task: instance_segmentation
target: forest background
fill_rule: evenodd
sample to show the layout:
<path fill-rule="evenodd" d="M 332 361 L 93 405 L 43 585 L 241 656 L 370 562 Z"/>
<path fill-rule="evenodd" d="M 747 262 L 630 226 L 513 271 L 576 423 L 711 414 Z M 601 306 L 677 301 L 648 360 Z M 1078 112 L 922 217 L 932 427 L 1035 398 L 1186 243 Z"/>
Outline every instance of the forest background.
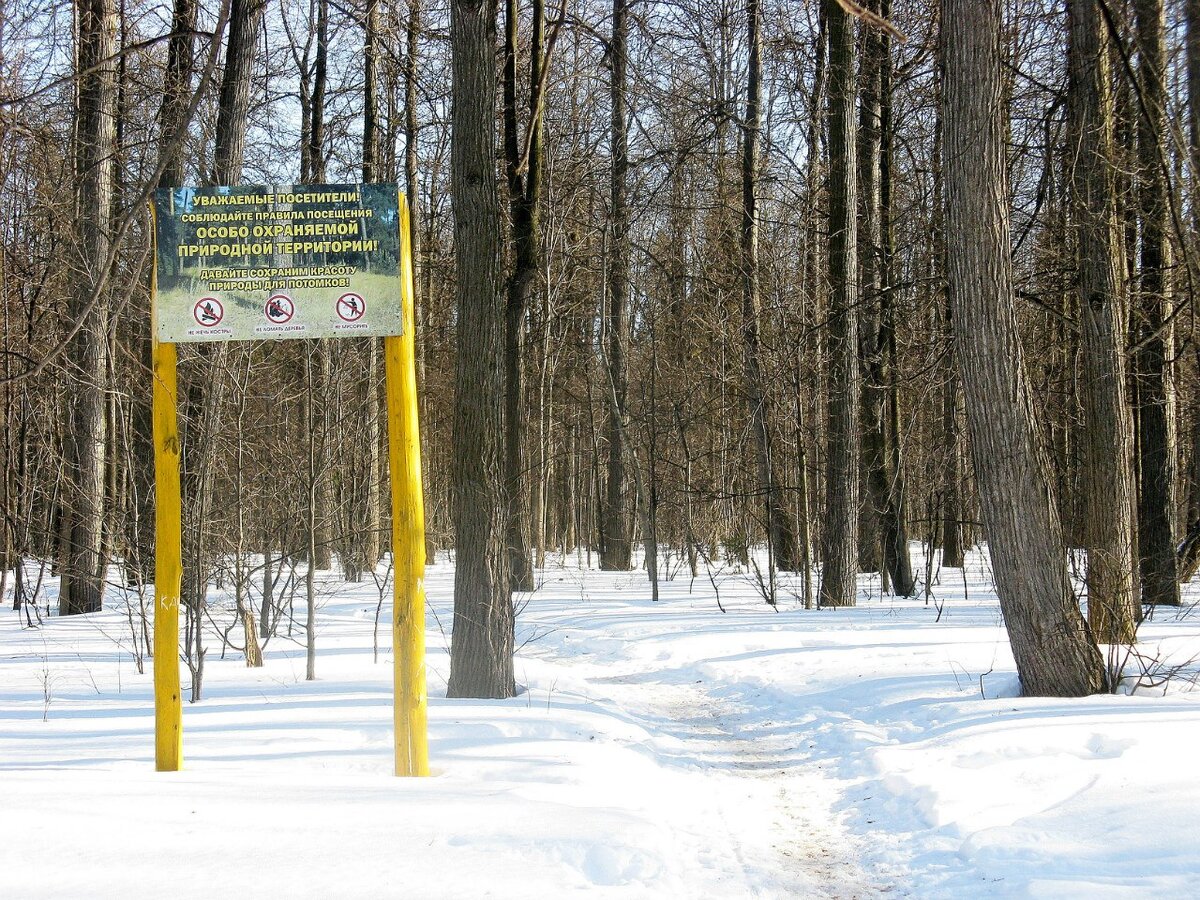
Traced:
<path fill-rule="evenodd" d="M 573 551 L 609 570 L 687 566 L 695 574 L 726 558 L 756 572 L 766 602 L 777 600 L 776 569 L 800 571 L 804 605 L 853 605 L 856 572 L 878 572 L 888 590 L 909 596 L 931 580 L 910 565 L 910 541 L 940 549 L 940 565 L 961 566 L 964 549 L 986 536 L 1025 690 L 1085 694 L 1111 683 L 1096 646 L 1133 642 L 1143 604 L 1175 605 L 1200 556 L 1200 421 L 1194 283 L 1200 119 L 1200 2 L 1098 0 L 877 4 L 686 0 L 646 3 L 468 2 L 177 0 L 172 10 L 135 0 L 0 3 L 0 419 L 3 576 L 31 622 L 42 577 L 61 575 L 60 613 L 98 610 L 114 560 L 128 584 L 146 585 L 153 561 L 153 494 L 149 414 L 150 193 L 156 186 L 398 181 L 412 203 L 429 550 L 453 548 L 457 564 L 453 693 L 512 694 L 512 591 L 527 591 L 548 550 Z M 367 340 L 181 348 L 186 646 L 194 700 L 202 693 L 208 583 L 232 586 L 247 660 L 280 620 L 278 581 L 305 558 L 311 608 L 314 570 L 338 565 L 353 582 L 377 570 L 387 532 L 378 346 Z M 1086 560 L 1088 606 L 1085 626 L 1066 569 Z M 15 559 L 42 561 L 34 579 Z"/>

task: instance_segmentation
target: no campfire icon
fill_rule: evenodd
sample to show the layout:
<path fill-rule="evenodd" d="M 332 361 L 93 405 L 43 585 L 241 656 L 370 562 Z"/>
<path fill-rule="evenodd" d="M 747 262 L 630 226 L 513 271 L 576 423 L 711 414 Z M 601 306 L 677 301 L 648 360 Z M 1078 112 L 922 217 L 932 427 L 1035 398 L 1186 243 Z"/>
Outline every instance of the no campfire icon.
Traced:
<path fill-rule="evenodd" d="M 295 309 L 293 300 L 285 294 L 275 294 L 267 302 L 264 311 L 266 318 L 274 324 L 283 324 L 289 321 L 293 317 Z"/>
<path fill-rule="evenodd" d="M 193 309 L 193 316 L 198 324 L 207 328 L 215 327 L 222 321 L 224 314 L 223 306 L 220 301 L 213 297 L 202 297 L 195 305 Z"/>

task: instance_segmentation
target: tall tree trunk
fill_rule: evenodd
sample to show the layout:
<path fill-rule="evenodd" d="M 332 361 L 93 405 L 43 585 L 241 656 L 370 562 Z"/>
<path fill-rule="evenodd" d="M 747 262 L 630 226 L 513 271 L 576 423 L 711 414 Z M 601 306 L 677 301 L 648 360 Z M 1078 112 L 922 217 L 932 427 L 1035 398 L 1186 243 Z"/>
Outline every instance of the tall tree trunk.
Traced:
<path fill-rule="evenodd" d="M 362 155 L 362 178 L 364 183 L 372 183 L 379 180 L 378 98 L 379 6 L 379 0 L 367 0 L 363 22 L 364 34 L 363 69 L 364 77 Z"/>
<path fill-rule="evenodd" d="M 627 194 L 628 150 L 626 87 L 627 49 L 627 0 L 613 0 L 613 19 L 611 41 L 609 46 L 611 66 L 611 196 L 605 331 L 607 338 L 606 367 L 607 389 L 602 393 L 609 399 L 607 437 L 609 448 L 606 488 L 600 517 L 602 544 L 599 564 L 603 570 L 628 571 L 631 566 L 631 516 L 628 485 L 630 448 L 626 444 L 628 372 L 626 359 L 630 336 L 629 309 L 629 230 Z"/>
<path fill-rule="evenodd" d="M 253 68 L 258 49 L 257 45 L 267 0 L 232 0 L 227 50 L 219 97 L 212 176 L 212 183 L 219 185 L 234 184 L 240 180 L 243 165 Z"/>
<path fill-rule="evenodd" d="M 509 511 L 507 534 L 511 589 L 525 591 L 534 589 L 530 529 L 531 517 L 528 466 L 528 406 L 526 394 L 526 319 L 540 264 L 539 195 L 540 191 L 542 135 L 540 97 L 545 19 L 542 0 L 534 1 L 530 57 L 528 142 L 521 140 L 517 110 L 517 73 L 518 9 L 516 0 L 505 0 L 504 115 L 504 144 L 514 260 L 507 284 L 505 335 L 505 474 Z"/>
<path fill-rule="evenodd" d="M 1124 344 L 1125 322 L 1121 279 L 1118 273 L 1119 246 L 1112 164 L 1112 109 L 1107 42 L 1097 0 L 1071 0 L 1069 7 L 1070 28 L 1068 106 L 1070 127 L 1068 152 L 1072 215 L 1077 231 L 1078 285 L 1083 344 L 1083 379 L 1085 426 L 1085 545 L 1087 549 L 1088 618 L 1093 638 L 1104 644 L 1133 642 L 1139 609 L 1135 592 L 1133 548 L 1133 474 L 1132 427 L 1127 406 Z"/>
<path fill-rule="evenodd" d="M 113 183 L 114 120 L 116 97 L 114 53 L 117 18 L 113 0 L 86 0 L 79 5 L 78 34 L 79 83 L 76 116 L 75 170 L 77 186 L 78 269 L 70 302 L 72 320 L 85 319 L 68 350 L 77 380 L 69 407 L 69 449 L 71 472 L 65 511 L 69 519 L 69 549 L 65 591 L 60 594 L 60 615 L 99 611 L 104 595 L 106 561 L 102 554 L 106 463 L 106 393 L 108 310 L 103 298 L 89 310 L 109 258 Z"/>
<path fill-rule="evenodd" d="M 976 477 L 997 591 L 1025 695 L 1082 696 L 1105 688 L 1104 662 L 1086 630 L 1068 579 L 1063 546 L 1063 533 L 1052 494 L 1047 461 L 1039 443 L 1016 320 L 1010 242 L 1001 70 L 1001 13 L 999 0 L 941 0 L 945 81 L 943 111 L 948 276 L 959 368 L 962 376 Z"/>
<path fill-rule="evenodd" d="M 1135 0 L 1138 76 L 1141 98 L 1137 132 L 1137 195 L 1141 228 L 1139 292 L 1134 330 L 1137 347 L 1133 359 L 1136 393 L 1138 459 L 1140 472 L 1138 502 L 1138 537 L 1143 603 L 1179 605 L 1180 599 L 1177 575 L 1175 489 L 1175 452 L 1170 415 L 1171 374 L 1169 360 L 1172 330 L 1166 318 L 1170 249 L 1167 237 L 1169 208 L 1168 187 L 1163 166 L 1166 129 L 1165 59 L 1162 0 Z"/>
<path fill-rule="evenodd" d="M 536 417 L 537 425 L 537 458 L 533 476 L 531 527 L 535 567 L 544 568 L 546 564 L 545 554 L 548 510 L 553 494 L 554 470 L 552 451 L 553 387 L 551 347 L 551 308 L 548 290 L 542 289 L 537 334 L 539 352 L 537 373 L 538 377 L 536 393 L 537 403 Z"/>
<path fill-rule="evenodd" d="M 513 668 L 514 614 L 508 582 L 509 569 L 505 541 L 507 510 L 502 476 L 504 299 L 501 266 L 501 212 L 495 165 L 495 53 L 497 0 L 453 0 L 451 26 L 452 70 L 452 126 L 451 175 L 458 269 L 456 296 L 458 310 L 455 408 L 453 434 L 453 480 L 456 559 L 454 618 L 448 696 L 510 698 L 515 692 Z"/>
<path fill-rule="evenodd" d="M 743 299 L 742 318 L 742 335 L 745 391 L 751 431 L 754 438 L 759 488 L 763 492 L 767 535 L 775 565 L 782 570 L 795 571 L 798 567 L 795 527 L 776 474 L 770 430 L 771 404 L 763 384 L 760 331 L 761 307 L 759 276 L 759 234 L 757 197 L 761 120 L 761 9 L 759 0 L 747 0 L 747 39 L 749 55 L 747 102 L 743 141 L 741 238 Z"/>
<path fill-rule="evenodd" d="M 862 309 L 857 336 L 861 374 L 861 466 L 864 490 L 860 499 L 858 563 L 861 571 L 880 572 L 884 579 L 882 522 L 887 503 L 888 484 L 885 463 L 887 456 L 884 425 L 885 399 L 881 326 L 880 255 L 880 89 L 882 34 L 877 28 L 862 29 L 858 84 L 858 126 L 856 136 L 857 194 L 857 256 L 860 275 L 859 290 Z M 878 14 L 878 0 L 868 0 L 867 9 Z"/>
<path fill-rule="evenodd" d="M 962 472 L 964 455 L 958 409 L 959 382 L 953 347 L 953 314 L 946 291 L 946 277 L 944 211 L 941 140 L 942 126 L 941 77 L 936 73 L 935 89 L 938 93 L 932 179 L 934 207 L 932 217 L 931 280 L 934 284 L 946 342 L 951 351 L 947 358 L 941 397 L 941 438 L 944 454 L 941 476 L 941 565 L 950 568 L 962 568 L 964 564 L 964 526 L 962 508 Z M 927 550 L 930 555 L 934 549 L 931 545 Z"/>
<path fill-rule="evenodd" d="M 1189 156 L 1192 179 L 1191 207 L 1193 241 L 1188 250 L 1194 253 L 1198 246 L 1193 237 L 1200 234 L 1200 0 L 1185 0 L 1187 97 Z M 1191 399 L 1191 465 L 1189 475 L 1186 533 L 1180 554 L 1178 577 L 1182 583 L 1191 579 L 1200 563 L 1200 388 L 1193 388 Z M 1200 369 L 1200 346 L 1194 346 L 1193 353 Z"/>
<path fill-rule="evenodd" d="M 324 182 L 325 175 L 325 102 L 328 85 L 328 40 L 329 0 L 316 0 L 317 13 L 315 43 L 315 54 L 311 88 L 309 129 L 307 134 L 308 180 L 315 183 Z"/>
<path fill-rule="evenodd" d="M 897 361 L 895 306 L 895 235 L 893 225 L 893 179 L 892 62 L 890 36 L 884 32 L 881 36 L 880 61 L 880 177 L 879 228 L 880 233 L 879 284 L 881 381 L 884 393 L 883 438 L 886 493 L 882 521 L 882 532 L 885 570 L 890 578 L 894 593 L 899 596 L 912 596 L 915 586 L 908 546 L 906 495 L 901 442 L 901 413 Z M 883 0 L 880 13 L 887 19 L 891 11 L 890 0 Z"/>
<path fill-rule="evenodd" d="M 829 269 L 831 287 L 828 336 L 827 467 L 819 604 L 823 606 L 855 606 L 856 599 L 859 485 L 859 417 L 860 375 L 857 342 L 858 273 L 856 208 L 857 204 L 855 104 L 855 49 L 853 20 L 835 0 L 826 0 L 829 42 L 829 206 L 830 210 Z"/>
<path fill-rule="evenodd" d="M 826 67 L 828 45 L 827 28 L 827 4 L 821 2 L 818 6 L 818 29 L 812 88 L 808 106 L 808 121 L 806 131 L 805 219 L 804 230 L 805 237 L 803 279 L 812 320 L 819 320 L 823 315 L 824 275 L 820 214 L 818 210 L 822 164 L 820 141 L 824 123 Z M 801 339 L 797 342 L 796 391 L 797 466 L 799 491 L 798 508 L 799 543 L 803 576 L 803 601 L 806 609 L 812 609 L 815 603 L 812 580 L 813 568 L 813 529 L 811 523 L 814 506 L 811 500 L 809 461 L 807 451 L 807 431 L 804 426 L 804 412 L 805 398 L 801 393 L 803 358 L 807 350 L 807 341 Z M 814 444 L 820 446 L 819 433 L 814 436 Z"/>

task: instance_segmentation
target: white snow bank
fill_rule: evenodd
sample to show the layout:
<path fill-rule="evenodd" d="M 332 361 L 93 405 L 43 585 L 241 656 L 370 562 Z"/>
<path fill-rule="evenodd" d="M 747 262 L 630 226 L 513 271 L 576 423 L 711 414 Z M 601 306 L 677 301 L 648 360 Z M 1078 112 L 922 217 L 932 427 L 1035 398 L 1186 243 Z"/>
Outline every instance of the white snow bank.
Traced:
<path fill-rule="evenodd" d="M 879 597 L 877 583 L 865 578 L 856 609 L 803 611 L 783 578 L 778 611 L 765 604 L 751 580 L 728 570 L 714 573 L 727 614 L 718 611 L 710 580 L 678 574 L 653 605 L 643 573 L 611 574 L 550 567 L 520 614 L 516 671 L 525 692 L 506 702 L 446 700 L 447 640 L 438 624 L 451 622 L 452 568 L 442 563 L 428 572 L 431 779 L 391 778 L 391 652 L 371 663 L 375 586 L 322 585 L 316 682 L 304 682 L 303 647 L 279 637 L 267 645 L 265 669 L 246 670 L 238 653 L 208 656 L 205 700 L 185 707 L 185 772 L 153 772 L 152 680 L 135 669 L 120 595 L 104 613 L 27 628 L 7 609 L 0 618 L 0 893 L 3 897 L 204 897 L 243 891 L 275 896 L 547 897 L 868 896 L 962 897 L 1192 896 L 1200 874 L 1200 784 L 1186 755 L 1200 740 L 1200 699 L 1181 676 L 1152 690 L 1073 701 L 1018 699 L 1011 655 L 981 557 L 969 560 L 968 581 L 944 570 L 932 604 Z M 1200 625 L 1185 610 L 1143 625 L 1143 645 L 1164 670 L 1200 652 Z"/>

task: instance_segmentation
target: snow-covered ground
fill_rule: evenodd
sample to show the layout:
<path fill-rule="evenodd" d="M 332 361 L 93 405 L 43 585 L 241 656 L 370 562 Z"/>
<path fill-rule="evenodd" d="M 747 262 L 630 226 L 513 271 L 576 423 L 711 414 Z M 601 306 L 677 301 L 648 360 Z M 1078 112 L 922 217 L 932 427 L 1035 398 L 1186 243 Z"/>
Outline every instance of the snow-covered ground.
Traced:
<path fill-rule="evenodd" d="M 136 672 L 123 597 L 114 590 L 104 613 L 24 627 L 6 599 L 0 634 L 0 897 L 398 897 L 413 898 L 704 897 L 1195 897 L 1200 889 L 1200 780 L 1192 757 L 1200 742 L 1200 695 L 1191 692 L 1200 646 L 1200 618 L 1189 605 L 1142 625 L 1141 659 L 1126 669 L 1151 668 L 1157 687 L 1074 701 L 1017 698 L 1013 665 L 983 556 L 974 554 L 966 572 L 941 570 L 931 603 L 880 596 L 878 582 L 863 577 L 855 609 L 804 611 L 792 581 L 781 581 L 778 607 L 767 606 L 752 578 L 725 568 L 692 580 L 680 570 L 652 604 L 645 574 L 580 571 L 573 556 L 538 573 L 540 587 L 519 610 L 517 671 L 522 695 L 504 703 L 445 699 L 453 569 L 445 560 L 428 570 L 431 779 L 391 777 L 391 660 L 386 608 L 377 663 L 371 650 L 377 588 L 322 582 L 316 682 L 305 682 L 301 638 L 271 640 L 264 669 L 246 669 L 240 654 L 210 643 L 203 702 L 185 706 L 185 772 L 154 773 L 151 676 Z"/>

